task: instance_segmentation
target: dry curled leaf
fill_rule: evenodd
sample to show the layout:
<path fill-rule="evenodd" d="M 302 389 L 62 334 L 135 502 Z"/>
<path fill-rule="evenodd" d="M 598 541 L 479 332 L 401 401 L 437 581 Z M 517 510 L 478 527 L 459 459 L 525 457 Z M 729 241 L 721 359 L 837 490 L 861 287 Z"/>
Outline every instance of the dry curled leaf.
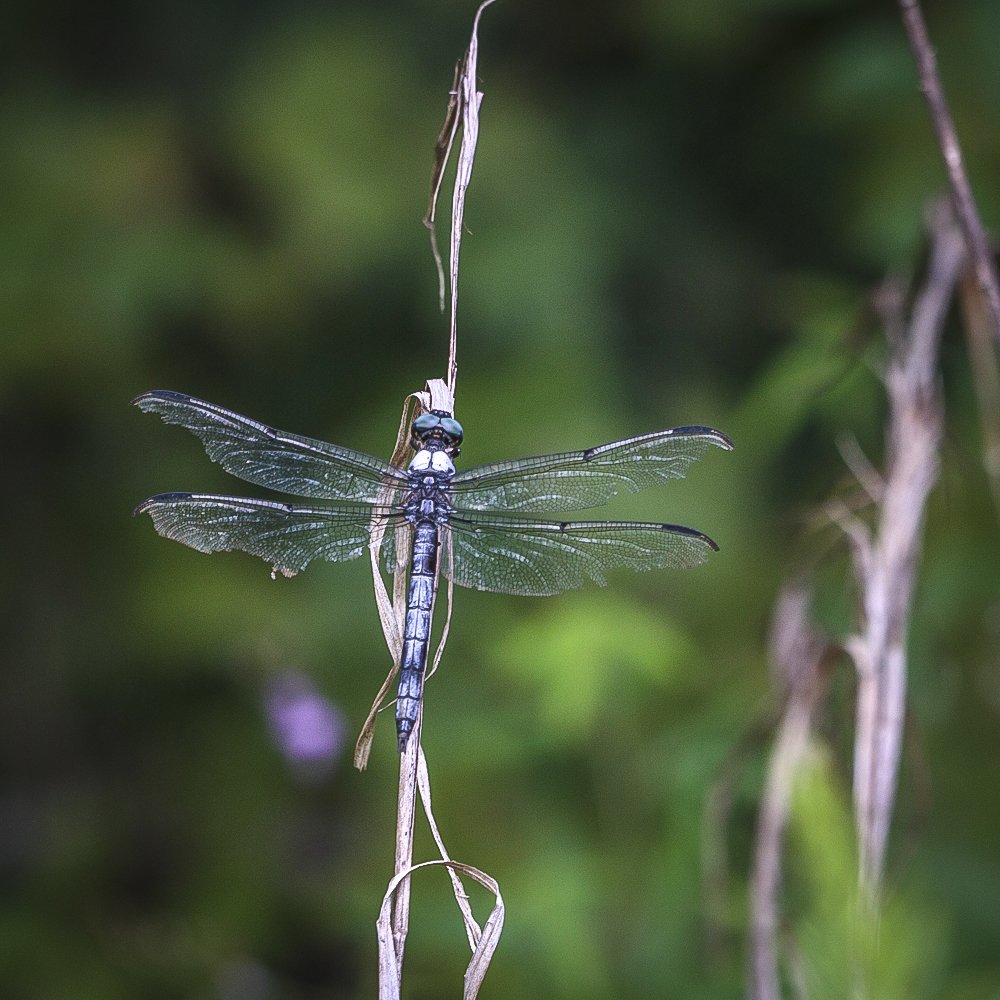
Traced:
<path fill-rule="evenodd" d="M 505 908 L 498 884 L 492 877 L 472 866 L 452 860 L 441 859 L 418 863 L 398 872 L 390 882 L 385 893 L 376 926 L 379 948 L 379 1000 L 399 1000 L 401 994 L 397 971 L 400 961 L 398 944 L 393 933 L 391 917 L 393 898 L 400 886 L 414 873 L 422 869 L 442 866 L 473 879 L 494 895 L 495 904 L 488 918 L 481 928 L 475 922 L 475 942 L 471 944 L 472 954 L 464 976 L 463 1000 L 475 1000 L 497 946 L 504 922 Z"/>

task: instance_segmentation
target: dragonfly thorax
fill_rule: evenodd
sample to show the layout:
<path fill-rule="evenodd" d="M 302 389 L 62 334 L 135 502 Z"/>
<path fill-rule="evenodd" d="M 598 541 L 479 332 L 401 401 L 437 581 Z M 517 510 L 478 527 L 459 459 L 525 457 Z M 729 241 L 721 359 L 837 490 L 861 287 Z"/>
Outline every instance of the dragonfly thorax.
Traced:
<path fill-rule="evenodd" d="M 422 448 L 414 457 L 407 468 L 410 473 L 432 472 L 442 477 L 452 477 L 455 473 L 455 467 L 453 461 L 445 450 Z"/>
<path fill-rule="evenodd" d="M 449 455 L 442 450 L 421 449 L 407 467 L 410 486 L 409 494 L 404 504 L 407 518 L 413 523 L 422 522 L 445 523 L 450 512 L 449 489 L 455 473 L 455 467 Z"/>

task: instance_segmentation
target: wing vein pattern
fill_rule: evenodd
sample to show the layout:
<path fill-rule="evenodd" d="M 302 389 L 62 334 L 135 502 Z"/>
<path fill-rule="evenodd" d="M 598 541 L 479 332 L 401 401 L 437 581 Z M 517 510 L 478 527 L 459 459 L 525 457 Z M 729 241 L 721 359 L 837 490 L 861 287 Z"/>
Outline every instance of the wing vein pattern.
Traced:
<path fill-rule="evenodd" d="M 182 426 L 200 438 L 209 457 L 229 473 L 243 480 L 281 492 L 310 498 L 374 503 L 378 500 L 380 489 L 388 485 L 400 492 L 409 486 L 404 472 L 375 456 L 318 440 L 277 430 L 227 409 L 178 392 L 157 390 L 140 395 L 133 401 L 141 410 L 158 414 L 165 422 Z"/>
<path fill-rule="evenodd" d="M 567 452 L 477 466 L 457 475 L 452 485 L 455 506 L 467 510 L 504 510 L 514 512 L 549 512 L 582 509 L 603 505 L 621 491 L 636 492 L 646 487 L 684 476 L 689 466 L 712 445 L 730 451 L 733 444 L 725 434 L 707 426 L 682 426 L 575 452 Z"/>
<path fill-rule="evenodd" d="M 448 533 L 453 559 L 442 564 L 457 585 L 488 591 L 529 596 L 543 596 L 583 586 L 588 579 L 604 586 L 607 572 L 621 567 L 639 571 L 672 567 L 688 567 L 702 563 L 717 546 L 711 538 L 697 530 L 678 525 L 644 522 L 587 521 L 562 522 L 474 512 L 456 511 L 450 516 Z"/>
<path fill-rule="evenodd" d="M 344 561 L 359 557 L 369 545 L 373 523 L 380 520 L 389 525 L 399 523 L 404 516 L 398 508 L 369 506 L 365 504 L 313 505 L 290 504 L 247 498 L 188 493 L 166 493 L 149 498 L 137 507 L 135 513 L 149 513 L 158 534 L 205 553 L 239 550 L 263 559 L 285 574 L 299 573 L 313 560 Z"/>

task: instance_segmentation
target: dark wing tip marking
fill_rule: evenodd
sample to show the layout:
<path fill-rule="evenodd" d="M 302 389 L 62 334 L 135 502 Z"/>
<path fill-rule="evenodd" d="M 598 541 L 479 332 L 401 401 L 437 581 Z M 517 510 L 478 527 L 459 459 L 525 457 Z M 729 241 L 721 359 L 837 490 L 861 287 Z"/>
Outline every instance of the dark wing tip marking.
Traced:
<path fill-rule="evenodd" d="M 733 450 L 734 446 L 732 439 L 727 435 L 715 428 L 705 425 L 684 425 L 624 440 L 597 446 L 585 450 L 580 454 L 583 461 L 588 462 L 610 450 L 623 445 L 634 444 L 654 439 L 660 440 L 670 437 L 698 437 L 705 438 L 711 443 L 727 451 Z"/>
<path fill-rule="evenodd" d="M 705 425 L 685 425 L 671 429 L 672 433 L 679 436 L 692 435 L 698 435 L 710 438 L 714 444 L 728 451 L 734 449 L 734 443 L 729 436 L 715 428 Z"/>
<path fill-rule="evenodd" d="M 190 500 L 197 495 L 190 492 L 169 492 L 155 495 L 144 500 L 135 507 L 131 516 L 136 516 L 149 511 L 149 509 L 162 503 Z"/>
<path fill-rule="evenodd" d="M 155 506 L 190 501 L 233 506 L 241 504 L 251 508 L 263 508 L 290 513 L 305 509 L 284 502 L 224 495 L 186 492 L 170 492 L 153 495 L 140 503 L 133 511 L 133 515 L 144 513 Z"/>
<path fill-rule="evenodd" d="M 283 442 L 291 441 L 299 445 L 307 444 L 309 439 L 305 439 L 298 435 L 280 431 L 267 424 L 182 392 L 171 390 L 151 390 L 135 396 L 131 403 L 143 410 L 155 409 L 156 402 L 163 402 L 184 404 L 211 416 L 217 422 L 231 427 L 236 423 L 248 427 L 274 441 Z M 161 412 L 160 414 L 168 424 L 179 422 L 170 419 Z M 198 431 L 181 421 L 187 429 L 198 435 Z"/>
<path fill-rule="evenodd" d="M 154 508 L 165 505 L 188 502 L 220 503 L 229 505 L 244 504 L 252 508 L 266 508 L 272 510 L 280 510 L 286 513 L 293 513 L 295 508 L 290 504 L 274 501 L 202 493 L 186 492 L 170 492 L 153 495 L 137 505 L 133 512 L 133 516 L 149 512 Z"/>
<path fill-rule="evenodd" d="M 637 527 L 658 529 L 673 534 L 694 538 L 705 543 L 714 551 L 719 551 L 719 546 L 710 536 L 696 529 L 681 525 L 666 523 L 642 523 L 606 521 L 608 522 L 584 522 L 589 526 L 601 527 L 606 526 L 610 529 L 621 527 Z M 557 522 L 559 531 L 566 532 L 571 532 L 580 526 L 582 522 L 561 521 Z"/>
<path fill-rule="evenodd" d="M 704 533 L 695 529 L 680 525 L 670 524 L 661 524 L 660 529 L 676 534 L 680 534 L 695 538 L 705 543 L 714 551 L 719 551 L 719 546 L 711 537 Z"/>
<path fill-rule="evenodd" d="M 172 390 L 149 390 L 136 396 L 130 401 L 131 405 L 135 405 L 141 408 L 145 402 L 156 399 L 180 402 L 191 402 L 196 400 L 188 394 Z"/>

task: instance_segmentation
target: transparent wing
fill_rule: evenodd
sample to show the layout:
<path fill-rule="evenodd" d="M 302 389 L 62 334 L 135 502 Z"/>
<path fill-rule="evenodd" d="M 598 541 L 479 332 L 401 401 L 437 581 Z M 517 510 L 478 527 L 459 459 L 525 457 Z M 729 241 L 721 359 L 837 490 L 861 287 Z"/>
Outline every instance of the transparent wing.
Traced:
<path fill-rule="evenodd" d="M 683 426 L 611 443 L 582 451 L 560 453 L 478 466 L 459 474 L 452 484 L 455 506 L 468 510 L 555 511 L 590 508 L 604 504 L 622 490 L 634 491 L 672 479 L 682 478 L 690 465 L 712 445 L 731 451 L 732 441 L 718 430 L 703 426 Z"/>
<path fill-rule="evenodd" d="M 313 559 L 340 561 L 359 557 L 369 544 L 373 514 L 380 516 L 391 526 L 404 516 L 394 508 L 375 508 L 360 504 L 306 506 L 245 498 L 187 493 L 165 493 L 146 499 L 135 510 L 135 514 L 149 513 L 159 535 L 204 552 L 240 550 L 266 560 L 275 569 L 289 575 L 302 571 Z"/>
<path fill-rule="evenodd" d="M 457 585 L 481 590 L 528 596 L 543 596 L 582 586 L 589 579 L 603 586 L 608 572 L 622 567 L 638 571 L 698 565 L 718 547 L 711 538 L 693 529 L 676 525 L 639 522 L 558 522 L 489 514 L 458 512 L 451 515 L 449 538 L 451 553 L 442 557 L 442 567 Z"/>
<path fill-rule="evenodd" d="M 221 407 L 178 392 L 157 390 L 142 394 L 132 401 L 143 411 L 156 413 L 166 422 L 183 426 L 200 438 L 209 457 L 231 474 L 246 481 L 286 493 L 315 498 L 376 503 L 380 489 L 389 484 L 404 490 L 407 484 L 406 473 L 387 462 L 365 453 L 278 430 Z"/>

